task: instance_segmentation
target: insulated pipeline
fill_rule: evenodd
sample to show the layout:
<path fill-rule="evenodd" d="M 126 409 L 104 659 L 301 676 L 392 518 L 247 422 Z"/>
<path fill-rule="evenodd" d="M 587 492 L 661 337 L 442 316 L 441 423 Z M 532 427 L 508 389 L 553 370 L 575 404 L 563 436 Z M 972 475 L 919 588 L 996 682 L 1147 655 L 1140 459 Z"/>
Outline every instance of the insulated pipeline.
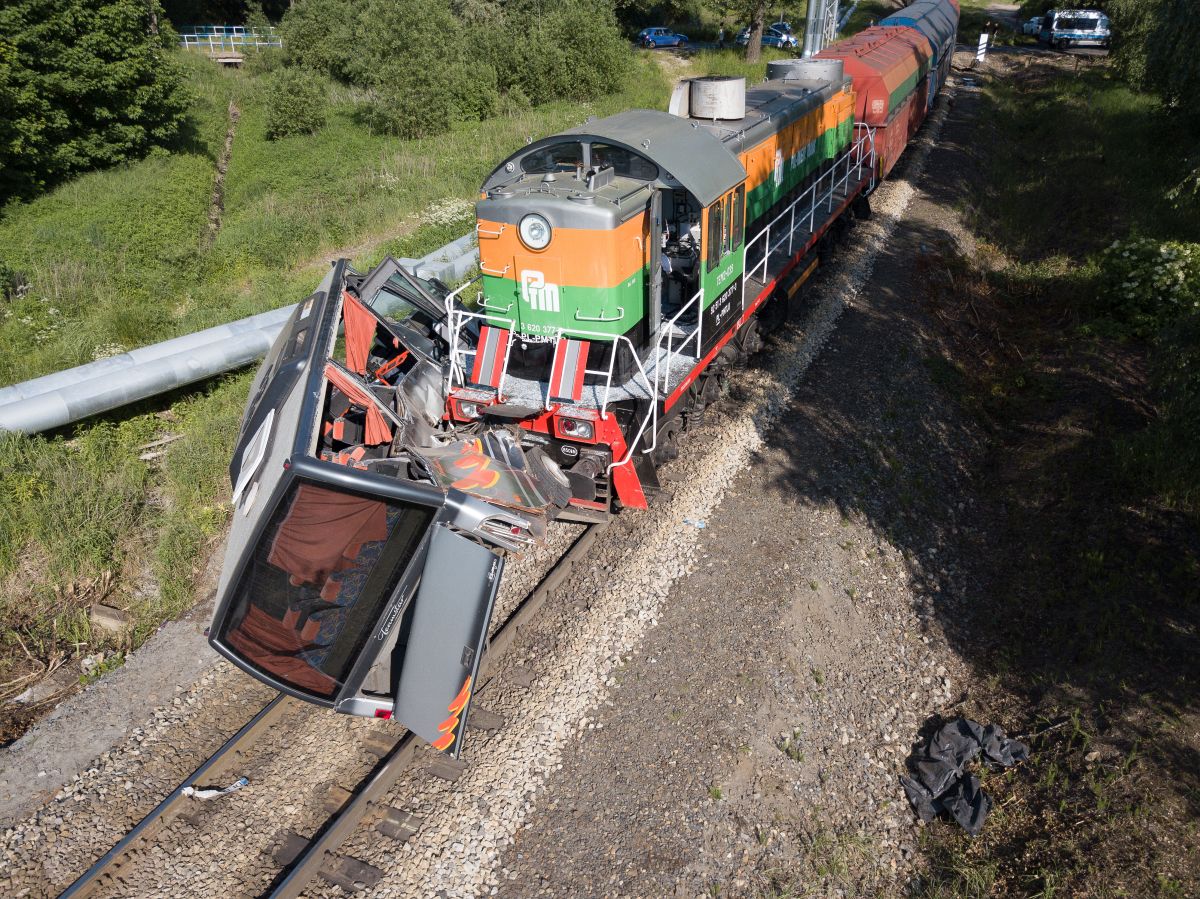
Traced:
<path fill-rule="evenodd" d="M 186 386 L 253 363 L 267 352 L 294 309 L 295 304 L 10 386 L 0 389 L 0 430 L 31 434 L 62 427 L 92 416 Z M 398 260 L 422 276 L 451 281 L 460 280 L 479 260 L 472 233 L 457 239 L 422 258 Z"/>

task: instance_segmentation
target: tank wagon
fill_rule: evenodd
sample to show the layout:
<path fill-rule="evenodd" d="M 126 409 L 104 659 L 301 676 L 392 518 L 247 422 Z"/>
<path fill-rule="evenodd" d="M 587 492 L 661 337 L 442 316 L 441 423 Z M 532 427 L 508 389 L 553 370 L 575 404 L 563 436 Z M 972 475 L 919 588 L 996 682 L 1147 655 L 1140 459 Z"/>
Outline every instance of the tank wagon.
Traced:
<path fill-rule="evenodd" d="M 476 208 L 481 275 L 457 290 L 416 276 L 391 259 L 364 274 L 339 261 L 286 325 L 255 378 L 231 465 L 233 517 L 209 640 L 218 652 L 274 688 L 341 712 L 396 719 L 441 750 L 457 755 L 506 555 L 539 542 L 552 519 L 600 522 L 621 508 L 645 508 L 658 486 L 656 467 L 678 456 L 678 439 L 717 397 L 729 366 L 761 347 L 762 335 L 781 324 L 806 281 L 857 217 L 869 215 L 868 194 L 893 165 L 942 86 L 958 10 L 953 0 L 923 0 L 896 15 L 912 21 L 869 29 L 813 59 L 772 62 L 766 81 L 747 90 L 742 79 L 700 78 L 679 85 L 666 112 L 634 109 L 530 143 L 502 161 L 483 183 Z M 935 21 L 937 48 L 921 28 Z"/>

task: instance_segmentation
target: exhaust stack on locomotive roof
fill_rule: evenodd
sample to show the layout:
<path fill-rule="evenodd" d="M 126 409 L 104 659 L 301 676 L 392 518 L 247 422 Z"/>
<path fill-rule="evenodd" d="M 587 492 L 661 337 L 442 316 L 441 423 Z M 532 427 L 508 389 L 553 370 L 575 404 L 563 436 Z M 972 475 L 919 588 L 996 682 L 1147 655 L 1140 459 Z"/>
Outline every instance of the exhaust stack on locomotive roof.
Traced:
<path fill-rule="evenodd" d="M 673 91 L 668 110 L 673 115 L 683 118 L 693 118 L 712 121 L 721 120 L 727 121 L 743 119 L 746 113 L 746 79 L 742 76 L 705 76 L 680 81 Z"/>

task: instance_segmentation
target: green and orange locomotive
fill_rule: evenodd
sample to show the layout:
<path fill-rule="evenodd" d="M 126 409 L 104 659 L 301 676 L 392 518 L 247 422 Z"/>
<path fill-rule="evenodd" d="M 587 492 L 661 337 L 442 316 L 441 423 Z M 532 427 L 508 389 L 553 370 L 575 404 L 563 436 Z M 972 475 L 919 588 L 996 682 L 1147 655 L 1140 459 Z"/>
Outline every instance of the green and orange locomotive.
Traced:
<path fill-rule="evenodd" d="M 706 76 L 678 85 L 667 111 L 633 110 L 530 143 L 502 162 L 484 182 L 476 209 L 480 275 L 454 292 L 389 260 L 363 275 L 341 259 L 286 323 L 253 384 L 231 467 L 233 516 L 209 642 L 227 658 L 280 691 L 351 714 L 394 717 L 438 748 L 457 755 L 506 555 L 539 542 L 551 520 L 602 521 L 620 508 L 644 508 L 657 485 L 657 467 L 678 455 L 678 439 L 717 397 L 727 367 L 762 346 L 762 335 L 783 323 L 801 288 L 855 217 L 869 215 L 867 196 L 901 156 L 947 77 L 958 18 L 956 0 L 922 0 L 811 59 L 771 62 L 766 82 L 747 89 L 743 79 Z"/>
<path fill-rule="evenodd" d="M 774 66 L 780 76 L 748 91 L 742 78 L 702 78 L 680 84 L 669 112 L 635 110 L 592 122 L 528 145 L 501 164 L 486 181 L 477 208 L 482 288 L 476 310 L 482 348 L 449 395 L 454 419 L 509 413 L 568 475 L 574 494 L 562 516 L 590 520 L 609 514 L 614 500 L 627 507 L 645 508 L 647 489 L 657 486 L 654 465 L 675 455 L 677 434 L 712 400 L 721 368 L 758 341 L 757 313 L 818 240 L 874 182 L 869 134 L 855 138 L 853 88 L 839 61 L 798 61 Z M 783 248 L 766 231 L 781 212 L 802 216 Z"/>

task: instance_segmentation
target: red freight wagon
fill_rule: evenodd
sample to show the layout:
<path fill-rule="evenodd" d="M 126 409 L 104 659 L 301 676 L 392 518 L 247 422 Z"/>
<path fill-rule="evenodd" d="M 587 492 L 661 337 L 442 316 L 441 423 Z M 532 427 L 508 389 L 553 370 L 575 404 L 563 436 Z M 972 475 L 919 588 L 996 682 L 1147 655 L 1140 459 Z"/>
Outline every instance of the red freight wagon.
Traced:
<path fill-rule="evenodd" d="M 875 145 L 879 160 L 881 176 L 886 176 L 923 120 L 927 110 L 928 73 L 933 53 L 930 43 L 920 32 L 908 27 L 876 27 L 865 30 L 820 52 L 817 57 L 842 60 L 845 74 L 851 77 L 857 97 L 855 120 L 876 127 Z"/>

